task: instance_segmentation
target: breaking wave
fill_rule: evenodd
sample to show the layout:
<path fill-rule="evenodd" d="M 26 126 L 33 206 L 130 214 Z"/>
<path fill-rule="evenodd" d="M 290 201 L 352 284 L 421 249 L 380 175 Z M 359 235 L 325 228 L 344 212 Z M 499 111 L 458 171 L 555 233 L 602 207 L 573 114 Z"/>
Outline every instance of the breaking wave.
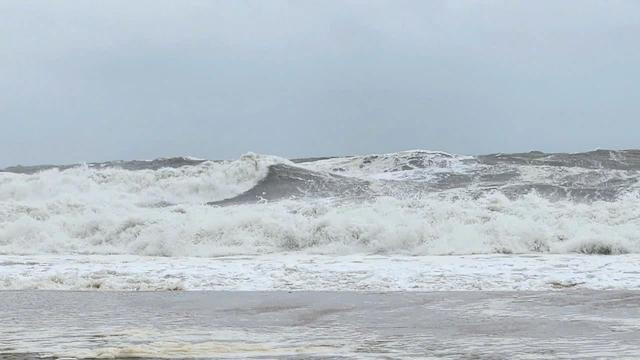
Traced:
<path fill-rule="evenodd" d="M 494 253 L 640 253 L 640 194 L 637 185 L 640 168 L 640 151 L 599 151 L 577 154 L 500 154 L 470 157 L 437 152 L 416 150 L 390 154 L 331 158 L 288 160 L 276 157 L 248 154 L 235 161 L 208 161 L 190 158 L 179 158 L 66 166 L 14 167 L 0 173 L 0 254 L 128 254 L 164 256 L 209 256 L 300 251 L 325 254 L 362 253 L 445 254 Z"/>

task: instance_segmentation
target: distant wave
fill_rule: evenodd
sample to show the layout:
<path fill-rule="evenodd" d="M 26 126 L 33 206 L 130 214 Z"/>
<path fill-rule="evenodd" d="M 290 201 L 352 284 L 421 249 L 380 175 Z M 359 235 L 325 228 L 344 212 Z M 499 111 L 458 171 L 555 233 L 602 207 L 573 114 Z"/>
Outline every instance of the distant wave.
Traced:
<path fill-rule="evenodd" d="M 539 152 L 474 156 L 462 156 L 433 151 L 414 150 L 390 154 L 289 160 L 273 156 L 248 154 L 235 161 L 213 161 L 189 158 L 172 158 L 147 161 L 127 161 L 61 166 L 12 167 L 0 172 L 0 254 L 124 254 L 174 256 L 208 256 L 299 251 L 324 254 L 363 253 L 450 254 L 490 253 L 640 253 L 640 211 L 639 202 L 640 150 L 614 151 L 603 150 L 574 154 L 545 154 Z"/>

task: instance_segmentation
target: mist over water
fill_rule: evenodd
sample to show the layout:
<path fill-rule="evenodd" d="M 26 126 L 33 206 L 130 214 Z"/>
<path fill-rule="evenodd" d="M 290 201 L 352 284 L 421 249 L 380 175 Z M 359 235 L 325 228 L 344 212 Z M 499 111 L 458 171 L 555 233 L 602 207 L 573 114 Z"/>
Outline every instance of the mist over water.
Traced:
<path fill-rule="evenodd" d="M 390 154 L 292 160 L 249 153 L 234 161 L 212 161 L 189 158 L 174 158 L 149 161 L 126 161 L 64 166 L 12 167 L 0 173 L 0 253 L 9 255 L 24 254 L 112 254 L 209 257 L 222 255 L 297 252 L 320 254 L 368 253 L 425 255 L 436 254 L 545 253 L 592 253 L 605 254 L 640 253 L 640 210 L 637 205 L 639 199 L 640 151 L 598 151 L 574 154 L 545 154 L 539 152 L 474 156 L 461 156 L 435 151 L 414 150 Z"/>

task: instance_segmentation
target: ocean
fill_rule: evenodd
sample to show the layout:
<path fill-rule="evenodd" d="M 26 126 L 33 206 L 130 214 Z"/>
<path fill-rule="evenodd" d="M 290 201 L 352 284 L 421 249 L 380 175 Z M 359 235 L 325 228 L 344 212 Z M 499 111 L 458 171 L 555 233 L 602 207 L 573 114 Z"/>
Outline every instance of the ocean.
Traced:
<path fill-rule="evenodd" d="M 413 150 L 388 154 L 298 159 L 248 153 L 236 160 L 209 160 L 186 157 L 64 165 L 16 166 L 0 170 L 0 291 L 0 317 L 7 326 L 0 330 L 0 355 L 6 357 L 175 357 L 184 347 L 184 357 L 336 357 L 370 357 L 519 358 L 507 354 L 525 354 L 520 358 L 622 357 L 640 354 L 630 338 L 637 335 L 640 281 L 640 150 L 602 150 L 571 154 L 524 153 L 465 156 L 435 151 Z M 193 325 L 179 314 L 209 319 L 216 329 Z M 276 318 L 262 319 L 254 308 L 273 308 Z M 396 324 L 395 315 L 408 319 L 413 316 L 424 321 Z M 288 329 L 306 316 L 311 318 L 307 327 Z M 78 334 L 69 343 L 60 340 L 70 328 Z M 231 315 L 218 297 L 239 306 Z M 522 344 L 503 327 L 534 341 Z M 146 316 L 168 319 L 158 329 Z M 539 327 L 567 333 L 544 337 Z M 77 309 L 79 321 L 57 308 Z M 199 308 L 191 315 L 189 302 L 175 299 L 193 299 Z M 201 314 L 208 305 L 225 315 Z M 510 314 L 494 309 L 508 303 Z M 336 328 L 353 332 L 335 337 Z M 431 307 L 424 305 L 440 295 L 439 302 Z M 620 346 L 611 350 L 605 346 L 618 341 Z M 219 321 L 234 324 L 217 328 Z M 293 324 L 276 322 L 280 316 Z M 361 337 L 370 328 L 371 339 Z M 101 304 L 112 310 L 100 313 Z M 337 302 L 325 309 L 324 301 Z M 532 303 L 519 301 L 530 295 Z"/>

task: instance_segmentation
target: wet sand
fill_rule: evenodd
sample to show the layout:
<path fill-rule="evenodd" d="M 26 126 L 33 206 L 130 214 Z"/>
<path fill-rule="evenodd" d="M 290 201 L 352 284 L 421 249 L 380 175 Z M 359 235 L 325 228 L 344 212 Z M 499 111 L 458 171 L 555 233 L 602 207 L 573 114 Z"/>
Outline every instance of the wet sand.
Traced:
<path fill-rule="evenodd" d="M 0 358 L 17 359 L 48 357 L 93 358 L 97 357 L 142 358 L 420 358 L 485 359 L 640 358 L 640 291 L 590 291 L 567 290 L 544 292 L 443 292 L 413 293 L 399 292 L 377 293 L 339 292 L 106 292 L 2 291 L 0 297 Z"/>

